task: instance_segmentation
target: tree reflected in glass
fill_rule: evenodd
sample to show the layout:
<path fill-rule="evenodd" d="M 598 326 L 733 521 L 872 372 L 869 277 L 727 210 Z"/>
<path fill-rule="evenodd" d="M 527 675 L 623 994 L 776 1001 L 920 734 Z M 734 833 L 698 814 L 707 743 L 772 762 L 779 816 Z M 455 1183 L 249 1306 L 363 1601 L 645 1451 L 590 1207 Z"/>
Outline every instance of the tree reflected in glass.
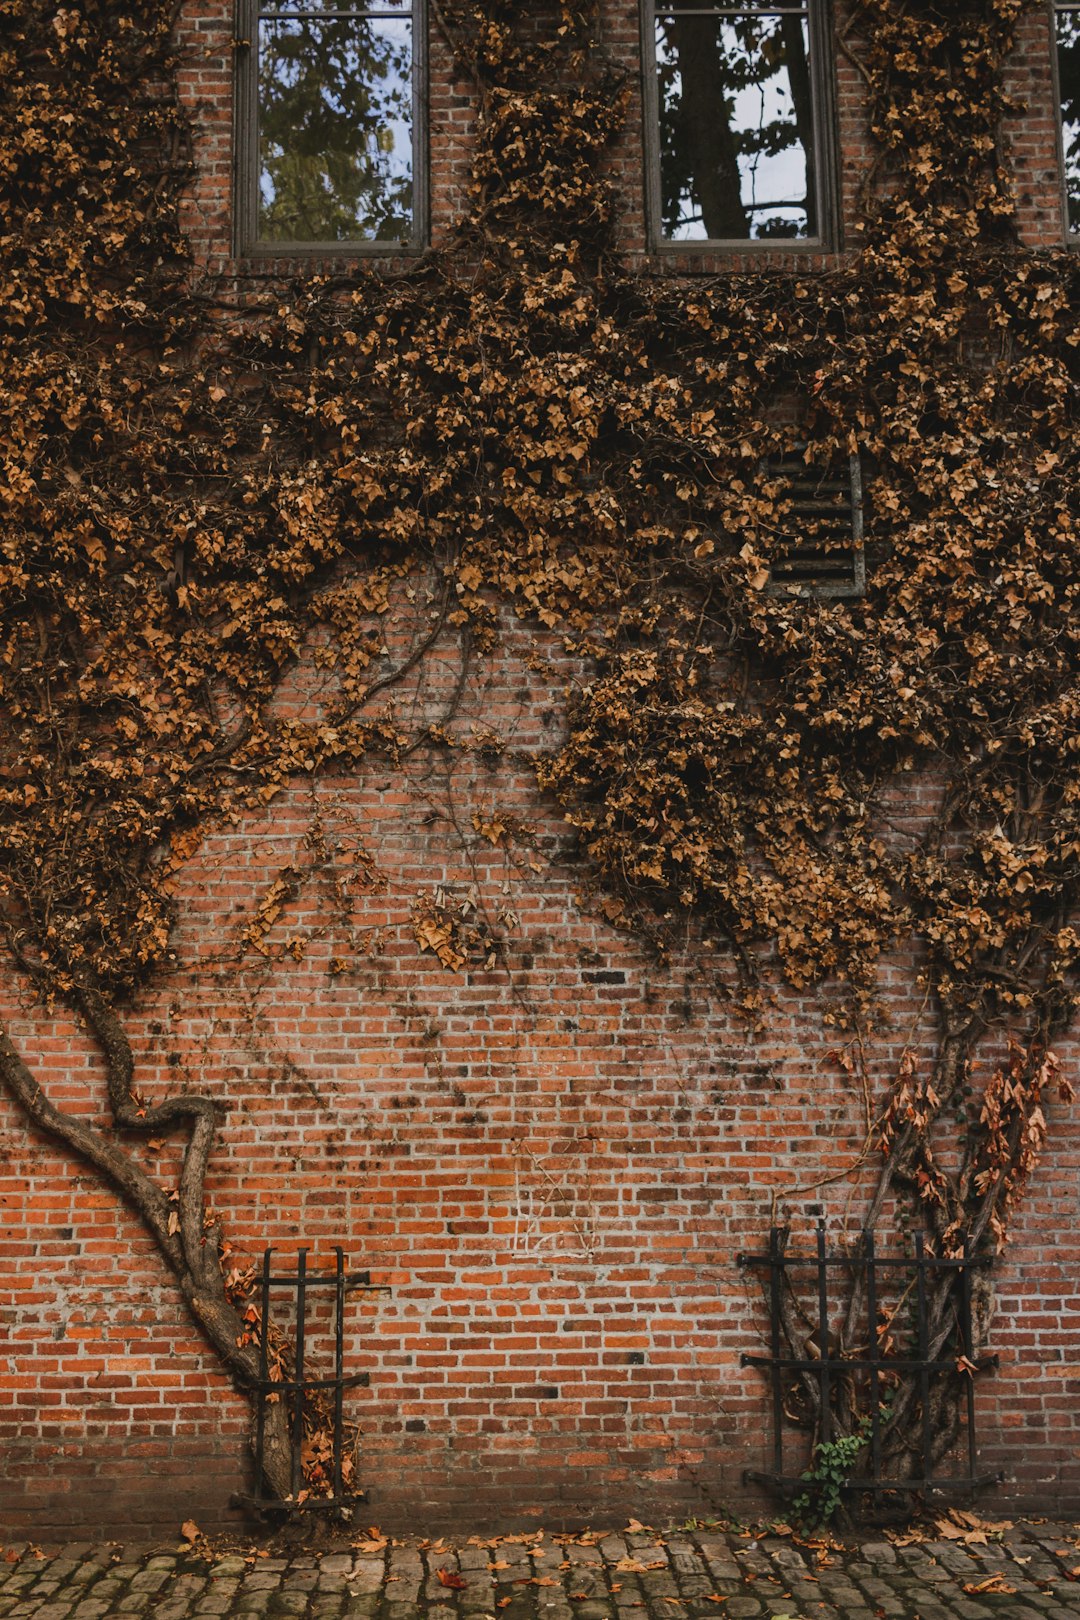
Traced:
<path fill-rule="evenodd" d="M 703 8 L 697 15 L 656 13 L 656 57 L 659 93 L 660 203 L 663 236 L 667 239 L 741 240 L 817 236 L 814 120 L 807 11 L 773 16 L 748 8 L 741 14 L 720 16 Z"/>
<path fill-rule="evenodd" d="M 1067 206 L 1067 227 L 1070 235 L 1080 236 L 1080 8 L 1057 14 L 1057 38 L 1064 172 Z"/>
<path fill-rule="evenodd" d="M 314 9 L 305 16 L 262 14 L 259 23 L 258 50 L 258 237 L 265 242 L 401 241 L 410 238 L 413 213 L 413 46 L 411 20 L 354 13 L 321 16 Z"/>

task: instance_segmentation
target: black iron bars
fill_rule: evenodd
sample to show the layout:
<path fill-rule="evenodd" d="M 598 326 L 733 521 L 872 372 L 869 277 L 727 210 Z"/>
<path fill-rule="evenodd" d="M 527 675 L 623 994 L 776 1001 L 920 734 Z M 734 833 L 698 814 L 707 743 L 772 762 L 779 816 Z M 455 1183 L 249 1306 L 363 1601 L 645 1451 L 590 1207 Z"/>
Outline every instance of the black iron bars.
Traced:
<path fill-rule="evenodd" d="M 301 1492 L 305 1413 L 309 1395 L 318 1390 L 333 1391 L 332 1454 L 332 1495 L 307 1497 L 306 1505 L 321 1509 L 334 1509 L 363 1498 L 361 1492 L 345 1495 L 342 1478 L 343 1430 L 343 1396 L 346 1388 L 369 1384 L 369 1372 L 344 1374 L 344 1309 L 346 1288 L 359 1287 L 376 1292 L 368 1271 L 346 1273 L 342 1247 L 335 1246 L 335 1269 L 330 1273 L 311 1273 L 307 1267 L 308 1249 L 298 1251 L 296 1272 L 290 1276 L 272 1273 L 272 1248 L 265 1249 L 260 1282 L 260 1331 L 259 1374 L 256 1389 L 255 1493 L 250 1503 L 257 1509 L 294 1510 Z M 268 1405 L 272 1399 L 285 1399 L 289 1406 L 290 1496 L 284 1499 L 262 1495 Z M 313 1290 L 334 1289 L 334 1376 L 308 1378 L 305 1367 L 308 1332 L 308 1294 Z M 295 1332 L 292 1348 L 292 1378 L 270 1378 L 271 1292 L 274 1288 L 295 1291 Z"/>
<path fill-rule="evenodd" d="M 928 1253 L 922 1235 L 916 1236 L 913 1255 L 877 1254 L 872 1234 L 866 1234 L 857 1254 L 827 1252 L 824 1222 L 818 1225 L 814 1253 L 786 1253 L 784 1232 L 773 1227 L 766 1255 L 738 1255 L 739 1266 L 767 1268 L 767 1298 L 770 1320 L 770 1354 L 743 1354 L 741 1364 L 761 1367 L 770 1378 L 772 1415 L 772 1472 L 747 1470 L 743 1478 L 789 1493 L 805 1485 L 802 1476 L 785 1472 L 785 1393 L 796 1375 L 811 1375 L 819 1392 L 819 1441 L 827 1445 L 834 1436 L 834 1390 L 839 1381 L 855 1378 L 866 1386 L 869 1425 L 868 1446 L 869 1472 L 848 1478 L 846 1490 L 875 1493 L 912 1492 L 929 1495 L 946 1492 L 967 1492 L 1000 1479 L 1000 1475 L 977 1472 L 973 1374 L 998 1362 L 995 1354 L 974 1356 L 971 1311 L 972 1270 L 983 1262 L 971 1255 L 966 1244 L 960 1258 L 944 1259 Z M 882 1454 L 883 1392 L 896 1382 L 895 1373 L 914 1379 L 920 1404 L 920 1478 L 895 1480 L 887 1475 Z M 942 1476 L 935 1471 L 931 1425 L 931 1389 L 933 1381 L 948 1377 L 964 1379 L 967 1474 Z M 867 1321 L 866 1355 L 843 1354 L 829 1326 L 834 1304 L 829 1285 L 838 1267 L 861 1276 Z M 883 1354 L 878 1328 L 885 1273 L 909 1273 L 901 1298 L 914 1298 L 914 1354 Z M 788 1273 L 798 1268 L 810 1269 L 813 1298 L 805 1356 L 784 1353 L 783 1290 L 791 1287 Z M 929 1296 L 932 1277 L 952 1273 L 949 1330 L 931 1335 Z"/>

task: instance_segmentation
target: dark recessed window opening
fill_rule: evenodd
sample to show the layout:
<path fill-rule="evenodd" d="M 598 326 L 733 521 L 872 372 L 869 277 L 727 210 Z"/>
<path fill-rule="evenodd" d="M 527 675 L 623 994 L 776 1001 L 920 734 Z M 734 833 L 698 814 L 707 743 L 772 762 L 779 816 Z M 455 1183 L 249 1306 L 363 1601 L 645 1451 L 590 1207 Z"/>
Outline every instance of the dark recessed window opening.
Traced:
<path fill-rule="evenodd" d="M 1064 183 L 1066 232 L 1074 240 L 1080 239 L 1080 0 L 1055 0 L 1057 67 L 1063 177 Z"/>
<path fill-rule="evenodd" d="M 778 4 L 728 4 L 694 0 L 646 0 L 644 15 L 647 160 L 653 245 L 820 243 L 826 237 L 828 120 L 823 0 L 783 0 Z"/>
<path fill-rule="evenodd" d="M 774 547 L 768 588 L 771 593 L 793 593 L 828 598 L 858 597 L 865 589 L 861 462 L 856 454 L 825 468 L 807 464 L 801 451 L 795 448 L 789 455 L 770 461 L 765 471 L 768 481 L 779 486 L 778 493 L 788 507 L 784 520 L 784 532 Z"/>
<path fill-rule="evenodd" d="M 422 94 L 423 20 L 421 0 L 382 0 L 376 5 L 318 6 L 311 0 L 245 0 L 238 101 L 238 216 L 242 248 L 257 251 L 391 251 L 423 244 Z"/>

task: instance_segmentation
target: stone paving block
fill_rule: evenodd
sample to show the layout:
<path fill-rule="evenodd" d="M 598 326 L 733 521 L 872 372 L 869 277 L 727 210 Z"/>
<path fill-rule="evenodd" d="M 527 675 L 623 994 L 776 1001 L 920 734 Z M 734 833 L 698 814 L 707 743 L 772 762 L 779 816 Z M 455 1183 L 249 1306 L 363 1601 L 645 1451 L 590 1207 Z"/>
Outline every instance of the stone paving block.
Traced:
<path fill-rule="evenodd" d="M 427 1603 L 445 1607 L 449 1604 L 454 1588 L 445 1584 L 440 1578 L 440 1570 L 449 1576 L 460 1574 L 459 1564 L 456 1555 L 450 1552 L 441 1552 L 437 1558 L 429 1556 L 427 1561 L 429 1572 L 423 1586 L 423 1595 Z M 468 1574 L 461 1577 L 468 1581 Z"/>
<path fill-rule="evenodd" d="M 561 1548 L 553 1545 L 548 1546 L 542 1545 L 530 1550 L 531 1559 L 537 1573 L 549 1573 L 563 1561 Z"/>
<path fill-rule="evenodd" d="M 11 1575 L 4 1583 L 3 1588 L 4 1594 L 20 1593 L 26 1590 L 36 1581 L 40 1578 L 41 1572 L 39 1568 L 30 1567 Z"/>
<path fill-rule="evenodd" d="M 50 1568 L 34 1584 L 32 1590 L 34 1602 L 43 1602 L 54 1595 L 58 1591 L 60 1584 L 58 1580 L 54 1578 Z"/>
<path fill-rule="evenodd" d="M 169 1578 L 171 1571 L 167 1568 L 154 1568 L 149 1566 L 133 1577 L 130 1586 L 130 1592 L 135 1593 L 142 1592 L 151 1593 L 155 1592 L 161 1588 Z"/>
<path fill-rule="evenodd" d="M 308 1593 L 316 1587 L 318 1580 L 318 1571 L 309 1567 L 300 1569 L 290 1569 L 284 1573 L 282 1580 L 282 1590 L 287 1593 L 296 1594 Z"/>
<path fill-rule="evenodd" d="M 550 1589 L 541 1589 L 537 1595 L 536 1602 L 539 1613 L 543 1620 L 573 1620 L 573 1610 L 566 1598 Z"/>
<path fill-rule="evenodd" d="M 267 1589 L 260 1590 L 244 1590 L 238 1597 L 234 1599 L 232 1613 L 239 1615 L 260 1615 L 267 1612 L 271 1599 L 271 1591 Z"/>
<path fill-rule="evenodd" d="M 302 1615 L 306 1612 L 308 1604 L 307 1592 L 291 1591 L 279 1591 L 271 1595 L 269 1604 L 266 1612 L 270 1615 L 277 1616 L 297 1616 Z"/>
<path fill-rule="evenodd" d="M 361 1557 L 356 1559 L 347 1585 L 353 1592 L 361 1595 L 380 1591 L 384 1575 L 384 1563 L 382 1558 Z"/>
<path fill-rule="evenodd" d="M 504 1596 L 510 1596 L 510 1603 L 505 1607 L 501 1607 L 496 1610 L 500 1620 L 531 1620 L 535 1613 L 533 1602 L 524 1594 L 513 1594 L 505 1593 Z M 445 1611 L 447 1620 L 452 1620 L 452 1611 Z M 433 1610 L 428 1610 L 428 1620 L 432 1620 Z"/>
<path fill-rule="evenodd" d="M 586 1600 L 575 1604 L 574 1613 L 577 1620 L 612 1620 L 615 1612 L 613 1605 L 609 1602 L 593 1600 Z"/>
<path fill-rule="evenodd" d="M 932 1585 L 941 1584 L 946 1585 L 953 1584 L 954 1576 L 950 1571 L 935 1561 L 922 1549 L 906 1548 L 902 1550 L 907 1564 L 920 1580 Z"/>
<path fill-rule="evenodd" d="M 320 1575 L 339 1575 L 343 1576 L 351 1573 L 353 1562 L 351 1554 L 347 1553 L 325 1554 L 318 1560 Z"/>
<path fill-rule="evenodd" d="M 702 1550 L 709 1573 L 718 1579 L 740 1579 L 738 1563 L 728 1548 L 711 1545 L 707 1547 L 703 1545 Z"/>
<path fill-rule="evenodd" d="M 869 1579 L 860 1583 L 864 1592 L 875 1609 L 880 1609 L 885 1617 L 897 1616 L 897 1620 L 906 1620 L 911 1606 L 881 1579 Z"/>
<path fill-rule="evenodd" d="M 354 1595 L 347 1595 L 343 1615 L 349 1620 L 370 1620 L 375 1614 L 379 1605 L 379 1599 L 378 1592 Z"/>
<path fill-rule="evenodd" d="M 198 1616 L 217 1616 L 230 1614 L 232 1610 L 233 1594 L 219 1589 L 199 1600 L 193 1613 Z"/>
<path fill-rule="evenodd" d="M 713 1583 L 708 1574 L 703 1572 L 692 1574 L 678 1574 L 677 1579 L 678 1590 L 683 1597 L 688 1599 L 702 1596 L 714 1589 Z"/>
<path fill-rule="evenodd" d="M 97 1582 L 86 1594 L 83 1601 L 104 1604 L 106 1608 L 119 1599 L 126 1591 L 127 1583 L 114 1581 L 106 1577 Z"/>
<path fill-rule="evenodd" d="M 973 1563 L 971 1556 L 966 1548 L 962 1548 L 946 1542 L 934 1542 L 926 1547 L 927 1554 L 936 1560 L 939 1565 L 951 1572 L 961 1574 L 967 1579 L 971 1578 Z"/>
<path fill-rule="evenodd" d="M 423 1610 L 414 1602 L 403 1602 L 395 1601 L 383 1604 L 379 1612 L 387 1620 L 420 1620 Z"/>
<path fill-rule="evenodd" d="M 602 1566 L 604 1558 L 599 1545 L 591 1545 L 581 1546 L 572 1544 L 566 1548 L 566 1557 L 572 1565 L 589 1565 Z"/>
<path fill-rule="evenodd" d="M 240 1556 L 232 1556 L 215 1562 L 209 1569 L 207 1573 L 210 1580 L 215 1581 L 243 1576 L 247 1571 L 246 1561 Z"/>
<path fill-rule="evenodd" d="M 774 1546 L 767 1546 L 768 1556 L 772 1563 L 785 1569 L 795 1570 L 800 1573 L 806 1570 L 807 1562 L 801 1551 L 787 1542 Z"/>
<path fill-rule="evenodd" d="M 478 1573 L 468 1588 L 456 1594 L 459 1613 L 470 1615 L 495 1614 L 495 1589 L 487 1572 Z"/>
<path fill-rule="evenodd" d="M 257 1566 L 246 1574 L 242 1583 L 244 1592 L 257 1592 L 277 1590 L 280 1586 L 281 1578 L 279 1573 L 268 1570 L 263 1566 Z"/>
<path fill-rule="evenodd" d="M 458 1550 L 456 1562 L 463 1571 L 478 1570 L 486 1570 L 488 1566 L 494 1559 L 494 1550 L 484 1547 L 474 1547 L 466 1546 Z M 558 1549 L 550 1549 L 554 1553 Z M 442 1562 L 442 1554 L 438 1560 Z"/>
<path fill-rule="evenodd" d="M 567 1572 L 564 1585 L 572 1600 L 580 1594 L 586 1599 L 607 1597 L 608 1588 L 603 1565 L 582 1565 Z"/>
<path fill-rule="evenodd" d="M 492 1550 L 490 1563 L 506 1565 L 506 1569 L 501 1569 L 496 1572 L 500 1581 L 508 1582 L 529 1576 L 532 1572 L 531 1562 L 527 1552 L 523 1547 L 509 1546 Z"/>
<path fill-rule="evenodd" d="M 386 1582 L 392 1593 L 388 1590 L 388 1603 L 395 1608 L 416 1604 L 425 1575 L 422 1559 L 417 1551 L 405 1547 L 395 1548 L 390 1551 L 389 1566 Z"/>

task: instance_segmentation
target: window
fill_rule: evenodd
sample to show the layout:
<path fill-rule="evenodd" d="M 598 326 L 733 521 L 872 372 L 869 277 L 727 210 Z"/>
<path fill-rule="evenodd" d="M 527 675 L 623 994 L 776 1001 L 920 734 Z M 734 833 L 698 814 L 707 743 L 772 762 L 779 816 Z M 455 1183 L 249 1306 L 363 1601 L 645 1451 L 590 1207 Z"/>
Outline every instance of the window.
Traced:
<path fill-rule="evenodd" d="M 1064 180 L 1066 233 L 1073 240 L 1080 241 L 1080 0 L 1054 0 L 1057 55 L 1057 77 L 1060 112 L 1062 163 Z"/>
<path fill-rule="evenodd" d="M 824 0 L 743 0 L 742 4 L 693 0 L 645 0 L 643 13 L 649 210 L 652 246 L 785 246 L 794 241 L 820 246 L 829 236 L 830 182 Z"/>
<path fill-rule="evenodd" d="M 238 235 L 241 251 L 284 254 L 313 251 L 384 252 L 423 245 L 425 223 L 422 74 L 424 43 L 422 0 L 344 0 L 338 5 L 307 0 L 244 0 L 238 94 Z"/>

